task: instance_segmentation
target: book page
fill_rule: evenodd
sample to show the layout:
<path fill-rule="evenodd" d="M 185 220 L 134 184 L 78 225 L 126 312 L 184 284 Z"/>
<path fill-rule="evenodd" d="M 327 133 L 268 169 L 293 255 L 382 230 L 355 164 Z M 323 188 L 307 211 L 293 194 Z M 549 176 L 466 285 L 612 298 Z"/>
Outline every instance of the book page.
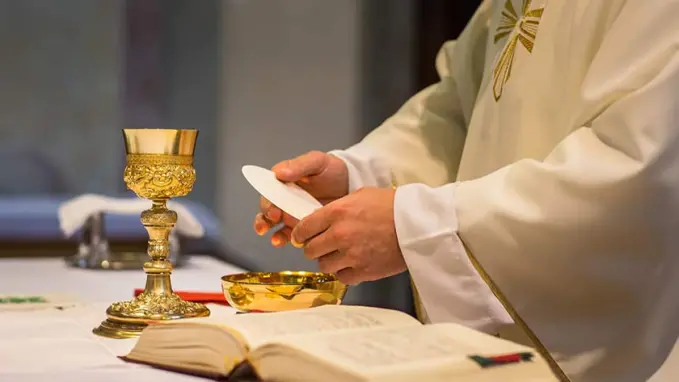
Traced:
<path fill-rule="evenodd" d="M 259 344 L 275 338 L 303 334 L 327 332 L 342 330 L 377 327 L 387 327 L 420 326 L 419 321 L 404 313 L 392 310 L 358 306 L 323 306 L 307 309 L 294 311 L 273 313 L 258 313 L 232 316 L 225 320 L 220 320 L 219 324 L 228 326 L 238 331 L 247 341 L 250 347 L 255 347 Z"/>
<path fill-rule="evenodd" d="M 474 331 L 455 324 L 440 324 L 409 327 L 370 329 L 353 331 L 337 334 L 330 333 L 275 340 L 262 346 L 262 351 L 267 344 L 271 347 L 282 344 L 303 352 L 308 356 L 319 358 L 326 362 L 332 363 L 341 368 L 358 374 L 369 375 L 404 373 L 411 371 L 443 369 L 450 373 L 462 373 L 479 370 L 479 366 L 467 358 L 471 355 L 491 356 L 519 352 L 534 352 L 530 348 Z"/>

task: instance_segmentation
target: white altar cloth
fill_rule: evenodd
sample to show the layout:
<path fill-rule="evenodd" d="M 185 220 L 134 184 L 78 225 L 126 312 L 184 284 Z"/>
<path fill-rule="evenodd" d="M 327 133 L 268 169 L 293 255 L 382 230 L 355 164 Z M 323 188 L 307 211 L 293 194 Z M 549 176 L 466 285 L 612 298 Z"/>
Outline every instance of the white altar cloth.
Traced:
<path fill-rule="evenodd" d="M 0 259 L 0 295 L 39 295 L 62 294 L 71 296 L 79 302 L 76 306 L 62 310 L 46 309 L 35 311 L 10 312 L 0 310 L 0 381 L 17 382 L 41 382 L 47 380 L 54 382 L 100 381 L 104 382 L 123 381 L 129 382 L 155 380 L 172 382 L 205 381 L 198 378 L 154 369 L 145 366 L 125 363 L 116 357 L 126 354 L 135 343 L 135 339 L 122 340 L 102 338 L 92 334 L 91 330 L 105 319 L 105 309 L 112 302 L 132 298 L 134 288 L 143 288 L 145 280 L 142 270 L 122 271 L 84 270 L 69 267 L 60 259 Z M 192 256 L 185 267 L 175 270 L 173 274 L 173 286 L 174 290 L 217 292 L 221 291 L 220 276 L 243 270 L 210 257 Z M 212 316 L 228 315 L 236 313 L 232 308 L 210 304 Z"/>

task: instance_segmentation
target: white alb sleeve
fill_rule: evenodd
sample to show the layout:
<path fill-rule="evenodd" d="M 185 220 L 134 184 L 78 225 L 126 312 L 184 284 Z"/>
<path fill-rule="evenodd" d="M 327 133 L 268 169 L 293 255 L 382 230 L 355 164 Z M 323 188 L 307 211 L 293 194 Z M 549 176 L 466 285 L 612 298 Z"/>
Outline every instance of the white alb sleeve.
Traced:
<path fill-rule="evenodd" d="M 416 287 L 428 322 L 455 322 L 486 332 L 493 332 L 500 326 L 512 323 L 511 318 L 473 267 L 456 233 L 458 227 L 454 195 L 456 183 L 434 188 L 421 184 L 411 184 L 398 187 L 395 195 L 394 218 L 400 247 Z M 346 150 L 329 152 L 346 162 L 349 173 L 349 186 L 350 192 L 363 187 L 391 187 L 391 174 L 378 155 L 367 148 L 358 145 Z"/>

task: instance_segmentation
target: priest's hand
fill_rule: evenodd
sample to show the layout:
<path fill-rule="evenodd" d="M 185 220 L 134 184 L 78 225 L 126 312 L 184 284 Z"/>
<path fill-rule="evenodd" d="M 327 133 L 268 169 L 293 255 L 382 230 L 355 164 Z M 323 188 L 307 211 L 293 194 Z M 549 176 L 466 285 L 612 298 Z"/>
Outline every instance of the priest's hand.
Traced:
<path fill-rule="evenodd" d="M 399 246 L 394 223 L 394 205 L 395 189 L 363 188 L 324 206 L 302 220 L 297 224 L 292 233 L 292 242 L 303 243 L 305 256 L 318 261 L 321 271 L 336 274 L 341 281 L 350 285 L 365 281 L 372 281 L 397 274 L 406 270 L 406 265 Z"/>
<path fill-rule="evenodd" d="M 326 204 L 347 195 L 349 179 L 347 167 L 341 159 L 323 152 L 313 151 L 298 157 L 278 163 L 272 169 L 278 179 L 284 182 L 294 182 L 308 192 L 322 203 Z M 255 218 L 254 227 L 257 234 L 263 235 L 282 222 L 284 226 L 271 236 L 271 244 L 278 247 L 285 246 L 290 240 L 290 234 L 298 221 L 275 206 L 265 198 L 260 198 L 260 211 Z"/>

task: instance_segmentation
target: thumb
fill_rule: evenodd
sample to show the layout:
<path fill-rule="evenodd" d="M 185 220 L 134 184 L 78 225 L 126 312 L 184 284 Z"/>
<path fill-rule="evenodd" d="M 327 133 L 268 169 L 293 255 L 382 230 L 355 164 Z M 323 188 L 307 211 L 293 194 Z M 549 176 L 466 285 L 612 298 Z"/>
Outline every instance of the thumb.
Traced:
<path fill-rule="evenodd" d="M 284 182 L 296 182 L 302 180 L 307 177 L 317 175 L 324 171 L 328 164 L 328 154 L 317 151 L 313 151 L 295 158 L 278 163 L 272 169 L 278 179 Z"/>

